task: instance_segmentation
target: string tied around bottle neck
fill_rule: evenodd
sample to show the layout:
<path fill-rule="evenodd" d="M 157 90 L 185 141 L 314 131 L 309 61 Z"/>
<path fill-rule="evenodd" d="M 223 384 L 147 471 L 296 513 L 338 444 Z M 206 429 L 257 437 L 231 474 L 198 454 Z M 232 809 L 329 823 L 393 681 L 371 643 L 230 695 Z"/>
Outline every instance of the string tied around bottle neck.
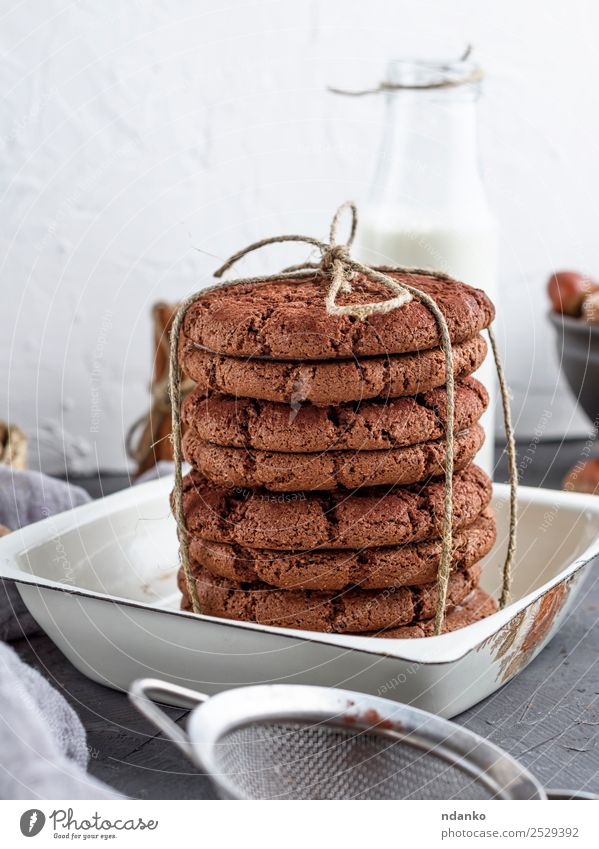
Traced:
<path fill-rule="evenodd" d="M 465 85 L 473 85 L 481 82 L 485 78 L 483 69 L 469 61 L 473 49 L 472 45 L 468 45 L 460 57 L 454 61 L 437 63 L 417 61 L 404 62 L 413 68 L 428 71 L 428 78 L 416 79 L 412 75 L 402 80 L 383 80 L 375 86 L 367 89 L 352 90 L 329 86 L 327 90 L 331 93 L 351 97 L 360 97 L 384 93 L 389 93 L 405 91 L 430 91 L 456 88 Z"/>

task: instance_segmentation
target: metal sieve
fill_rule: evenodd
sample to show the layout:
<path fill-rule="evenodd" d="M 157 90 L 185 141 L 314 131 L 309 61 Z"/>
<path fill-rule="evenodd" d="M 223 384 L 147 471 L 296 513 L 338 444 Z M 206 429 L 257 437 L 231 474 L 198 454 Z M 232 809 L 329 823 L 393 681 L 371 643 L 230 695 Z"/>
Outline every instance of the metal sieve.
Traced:
<path fill-rule="evenodd" d="M 211 778 L 220 797 L 231 799 L 440 799 L 546 799 L 545 792 L 535 778 L 505 752 L 465 728 L 427 712 L 389 700 L 340 689 L 298 685 L 257 685 L 226 690 L 212 697 L 154 679 L 134 681 L 129 694 L 133 704 L 201 770 Z M 192 708 L 185 732 L 162 711 L 156 700 Z"/>

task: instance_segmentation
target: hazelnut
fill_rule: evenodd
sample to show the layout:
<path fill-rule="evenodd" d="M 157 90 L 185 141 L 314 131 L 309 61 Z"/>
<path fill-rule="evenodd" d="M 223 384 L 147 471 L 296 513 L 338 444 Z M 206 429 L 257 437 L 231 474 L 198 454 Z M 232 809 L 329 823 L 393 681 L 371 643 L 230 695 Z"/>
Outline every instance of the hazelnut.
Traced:
<path fill-rule="evenodd" d="M 570 491 L 594 494 L 599 495 L 599 458 L 592 458 L 579 462 L 569 471 L 564 480 L 563 485 L 563 489 Z"/>
<path fill-rule="evenodd" d="M 584 299 L 592 293 L 599 292 L 599 284 L 586 275 L 572 271 L 560 271 L 551 276 L 548 282 L 548 292 L 553 308 L 557 312 L 576 317 L 580 316 Z"/>
<path fill-rule="evenodd" d="M 599 324 L 599 292 L 593 292 L 584 299 L 582 306 L 582 315 L 587 322 L 591 324 Z"/>

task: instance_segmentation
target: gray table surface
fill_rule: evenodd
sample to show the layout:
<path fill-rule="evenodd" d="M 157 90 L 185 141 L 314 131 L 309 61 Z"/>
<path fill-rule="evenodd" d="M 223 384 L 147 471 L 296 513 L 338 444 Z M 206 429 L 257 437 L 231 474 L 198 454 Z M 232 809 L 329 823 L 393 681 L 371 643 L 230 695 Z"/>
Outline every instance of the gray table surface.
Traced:
<path fill-rule="evenodd" d="M 546 786 L 599 793 L 599 572 L 596 566 L 591 571 L 571 616 L 547 648 L 519 675 L 497 692 L 456 719 L 520 759 Z M 133 709 L 124 695 L 93 683 L 76 670 L 43 633 L 14 643 L 22 658 L 37 668 L 59 688 L 77 711 L 86 728 L 91 757 L 89 771 L 123 793 L 136 798 L 202 799 L 214 797 L 208 780 L 186 762 L 173 745 L 158 734 Z M 532 443 L 519 445 L 523 484 L 559 487 L 565 471 L 576 463 L 584 449 L 583 443 Z M 103 474 L 99 477 L 75 481 L 87 487 L 94 496 L 128 486 L 127 477 Z M 499 450 L 497 480 L 505 480 L 505 458 Z M 170 715 L 179 722 L 185 721 L 185 711 L 170 708 Z"/>

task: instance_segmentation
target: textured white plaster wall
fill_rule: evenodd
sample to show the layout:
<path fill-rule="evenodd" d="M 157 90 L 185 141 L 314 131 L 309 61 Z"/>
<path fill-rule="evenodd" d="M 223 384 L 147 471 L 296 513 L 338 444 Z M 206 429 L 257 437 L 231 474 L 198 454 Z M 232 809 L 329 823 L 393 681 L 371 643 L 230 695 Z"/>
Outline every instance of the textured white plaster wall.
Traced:
<path fill-rule="evenodd" d="M 592 0 L 463 1 L 303 0 L 247 2 L 200 0 L 72 2 L 45 0 L 4 3 L 0 6 L 0 277 L 3 304 L 0 313 L 1 415 L 26 426 L 43 467 L 51 471 L 125 468 L 123 432 L 146 405 L 151 351 L 149 309 L 153 300 L 177 298 L 206 283 L 219 259 L 250 240 L 283 230 L 325 234 L 332 209 L 349 196 L 361 201 L 366 194 L 383 114 L 382 99 L 347 100 L 326 94 L 325 83 L 364 86 L 381 79 L 387 58 L 418 54 L 456 55 L 471 40 L 489 74 L 481 110 L 482 142 L 489 192 L 502 229 L 500 326 L 520 433 L 532 433 L 548 407 L 554 411 L 546 435 L 569 424 L 573 408 L 562 386 L 556 393 L 557 367 L 545 314 L 544 280 L 552 267 L 574 266 L 599 273 L 596 194 L 599 183 L 599 112 L 596 101 L 599 61 L 596 41 L 599 13 Z M 283 247 L 247 260 L 240 270 L 272 269 L 306 255 Z"/>

